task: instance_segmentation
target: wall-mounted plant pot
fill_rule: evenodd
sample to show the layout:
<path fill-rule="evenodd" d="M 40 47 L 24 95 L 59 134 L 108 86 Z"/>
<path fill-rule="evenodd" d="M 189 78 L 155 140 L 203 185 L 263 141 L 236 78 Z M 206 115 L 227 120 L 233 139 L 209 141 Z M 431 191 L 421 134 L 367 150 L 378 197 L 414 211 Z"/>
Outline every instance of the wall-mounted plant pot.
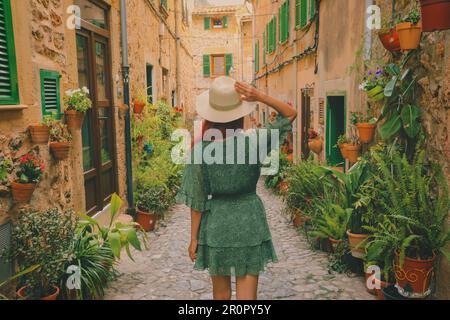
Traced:
<path fill-rule="evenodd" d="M 321 139 L 317 138 L 318 139 L 310 139 L 308 143 L 308 146 L 310 150 L 316 154 L 320 154 L 322 152 L 323 148 L 323 144 Z"/>
<path fill-rule="evenodd" d="M 30 133 L 32 142 L 38 144 L 47 143 L 49 139 L 50 132 L 50 128 L 48 126 L 44 125 L 30 125 L 29 128 Z"/>
<path fill-rule="evenodd" d="M 342 156 L 344 159 L 348 159 L 347 149 L 346 149 L 349 144 L 345 143 L 343 144 L 339 144 L 338 146 L 342 155 Z"/>
<path fill-rule="evenodd" d="M 60 293 L 60 291 L 59 287 L 53 286 L 54 290 L 54 293 L 48 296 L 40 298 L 39 300 L 46 301 L 56 301 Z M 17 292 L 17 296 L 21 299 L 27 299 L 26 291 L 28 287 L 29 286 L 23 286 L 25 287 L 21 287 Z"/>
<path fill-rule="evenodd" d="M 156 214 L 152 213 L 145 212 L 139 209 L 137 211 L 137 216 L 136 221 L 146 232 L 153 231 L 155 228 L 156 223 L 158 218 Z"/>
<path fill-rule="evenodd" d="M 387 50 L 393 53 L 401 50 L 398 34 L 395 28 L 391 28 L 388 32 L 381 32 L 378 34 L 381 42 L 385 48 Z"/>
<path fill-rule="evenodd" d="M 409 22 L 405 22 L 403 23 L 397 24 L 396 29 L 399 35 L 400 45 L 402 50 L 413 50 L 418 48 L 420 44 L 421 37 L 422 31 L 422 26 L 421 22 L 415 25 Z"/>
<path fill-rule="evenodd" d="M 11 182 L 12 194 L 14 201 L 20 203 L 29 203 L 31 200 L 33 194 L 36 187 L 35 183 L 22 184 L 24 183 Z"/>
<path fill-rule="evenodd" d="M 70 142 L 50 142 L 49 145 L 51 151 L 53 155 L 56 160 L 64 160 L 68 158 L 70 152 L 71 144 Z"/>
<path fill-rule="evenodd" d="M 349 241 L 349 246 L 351 250 L 352 256 L 359 259 L 363 258 L 365 254 L 365 250 L 363 242 L 367 239 L 369 235 L 367 234 L 355 234 L 350 232 L 350 230 L 347 230 L 347 233 Z"/>
<path fill-rule="evenodd" d="M 346 147 L 346 151 L 348 158 L 349 162 L 354 163 L 358 162 L 358 157 L 359 159 L 361 149 L 361 145 L 357 144 L 357 145 L 352 144 L 348 144 Z"/>
<path fill-rule="evenodd" d="M 450 29 L 450 0 L 420 0 L 421 4 L 422 22 L 424 32 L 430 32 L 440 30 L 445 30 Z"/>
<path fill-rule="evenodd" d="M 379 101 L 385 98 L 384 92 L 384 88 L 380 86 L 375 86 L 375 87 L 368 91 L 367 90 L 367 95 L 371 100 L 375 101 Z"/>
<path fill-rule="evenodd" d="M 424 260 L 418 259 L 413 259 L 405 256 L 404 262 L 401 268 L 399 264 L 399 254 L 397 251 L 395 258 L 395 262 L 394 266 L 395 272 L 396 282 L 399 293 L 405 297 L 412 298 L 424 298 L 431 294 L 430 284 L 434 274 L 434 266 L 436 257 L 434 254 L 432 258 Z"/>
<path fill-rule="evenodd" d="M 135 114 L 141 114 L 143 111 L 146 104 L 144 103 L 146 102 L 138 101 L 135 100 L 133 103 L 133 110 Z"/>
<path fill-rule="evenodd" d="M 65 118 L 68 129 L 73 130 L 80 130 L 82 127 L 84 119 L 85 114 L 81 112 L 79 112 L 75 110 L 66 110 L 65 113 Z"/>
<path fill-rule="evenodd" d="M 375 124 L 363 123 L 356 124 L 359 134 L 359 138 L 361 142 L 367 144 L 372 142 L 374 138 L 375 134 L 376 125 Z"/>

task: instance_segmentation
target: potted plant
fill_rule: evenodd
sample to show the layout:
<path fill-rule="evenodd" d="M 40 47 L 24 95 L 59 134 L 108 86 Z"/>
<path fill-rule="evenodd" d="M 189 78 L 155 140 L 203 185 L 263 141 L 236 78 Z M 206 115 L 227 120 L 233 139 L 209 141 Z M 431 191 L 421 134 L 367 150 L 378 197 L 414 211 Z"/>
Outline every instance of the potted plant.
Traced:
<path fill-rule="evenodd" d="M 351 117 L 352 117 L 351 121 L 353 125 L 355 125 L 358 130 L 359 136 L 359 141 L 366 144 L 370 143 L 373 141 L 375 134 L 376 126 L 378 119 L 374 117 L 367 116 L 363 116 L 361 113 L 357 113 L 353 112 Z"/>
<path fill-rule="evenodd" d="M 31 137 L 32 142 L 35 143 L 41 144 L 42 143 L 47 143 L 49 139 L 50 131 L 50 124 L 54 116 L 50 116 L 48 115 L 43 117 L 43 121 L 39 124 L 35 125 L 31 125 L 29 126 L 29 130 Z"/>
<path fill-rule="evenodd" d="M 137 216 L 136 220 L 139 225 L 147 232 L 154 230 L 159 216 L 168 208 L 169 204 L 167 201 L 167 196 L 165 188 L 162 186 L 158 185 L 156 186 L 138 186 L 135 195 L 136 199 L 137 211 Z"/>
<path fill-rule="evenodd" d="M 337 146 L 339 149 L 341 153 L 343 158 L 346 159 L 348 158 L 347 151 L 346 153 L 346 148 L 349 143 L 349 141 L 345 134 L 339 136 L 337 142 Z"/>
<path fill-rule="evenodd" d="M 85 87 L 80 89 L 70 90 L 66 91 L 64 99 L 64 103 L 66 107 L 65 113 L 65 117 L 67 125 L 69 129 L 77 130 L 81 129 L 83 122 L 85 114 L 92 106 L 92 102 L 89 96 L 89 90 Z"/>
<path fill-rule="evenodd" d="M 386 85 L 389 80 L 388 76 L 383 67 L 377 66 L 368 66 L 367 74 L 365 76 L 362 83 L 358 86 L 360 90 L 365 91 L 370 100 L 377 102 L 382 100 L 385 98 L 384 91 Z"/>
<path fill-rule="evenodd" d="M 37 270 L 26 275 L 21 279 L 20 288 L 16 293 L 21 299 L 56 300 L 60 292 L 58 285 L 60 279 L 65 272 L 64 266 L 70 255 L 71 242 L 73 238 L 75 229 L 75 220 L 71 211 L 64 212 L 60 212 L 56 209 L 48 209 L 50 210 L 40 211 L 32 210 L 23 212 L 19 215 L 17 223 L 13 230 L 11 251 L 8 254 L 9 258 L 16 260 L 22 270 L 38 264 L 40 266 Z"/>
<path fill-rule="evenodd" d="M 44 163 L 35 155 L 31 153 L 27 153 L 19 159 L 18 169 L 16 170 L 17 180 L 11 182 L 12 191 L 13 199 L 17 202 L 25 203 L 29 203 L 37 184 L 40 180 L 43 174 L 45 167 Z"/>
<path fill-rule="evenodd" d="M 409 12 L 406 16 L 398 20 L 396 27 L 399 37 L 400 45 L 402 50 L 410 50 L 417 49 L 420 43 L 422 31 L 422 24 L 420 23 L 421 17 L 419 9 L 416 7 Z"/>
<path fill-rule="evenodd" d="M 147 97 L 143 96 L 138 96 L 140 97 L 135 97 L 133 100 L 133 110 L 135 114 L 141 114 L 143 111 L 147 103 Z"/>
<path fill-rule="evenodd" d="M 352 137 L 351 139 L 350 137 L 350 142 L 346 147 L 345 149 L 347 154 L 347 158 L 350 163 L 357 163 L 360 156 L 361 150 L 362 148 L 360 143 L 359 142 L 358 138 L 354 137 Z"/>
<path fill-rule="evenodd" d="M 71 146 L 72 136 L 67 129 L 67 126 L 60 121 L 54 121 L 51 123 L 50 134 L 50 141 L 49 146 L 52 153 L 56 160 L 63 160 L 67 159 L 68 155 L 69 155 Z"/>
<path fill-rule="evenodd" d="M 308 148 L 312 151 L 317 154 L 319 154 L 322 152 L 323 146 L 322 140 L 320 138 L 317 132 L 318 131 L 312 130 L 314 129 L 309 129 L 308 134 Z"/>
<path fill-rule="evenodd" d="M 421 5 L 421 9 L 423 29 L 424 32 L 430 32 L 440 30 L 445 30 L 450 29 L 450 1 L 440 0 L 420 0 Z"/>
<path fill-rule="evenodd" d="M 393 53 L 398 52 L 401 50 L 400 43 L 397 31 L 395 27 L 395 24 L 391 21 L 383 21 L 383 27 L 378 33 L 379 38 L 385 49 Z"/>
<path fill-rule="evenodd" d="M 378 179 L 383 182 L 386 192 L 382 194 L 380 201 L 385 211 L 384 220 L 375 228 L 370 248 L 373 252 L 386 251 L 385 257 L 386 265 L 394 265 L 397 289 L 402 296 L 410 298 L 423 298 L 431 294 L 431 284 L 433 277 L 436 257 L 441 253 L 450 260 L 450 254 L 444 249 L 450 238 L 450 231 L 445 231 L 445 224 L 450 206 L 447 180 L 442 171 L 441 167 L 435 164 L 430 166 L 425 163 L 425 151 L 420 151 L 410 164 L 405 155 L 394 152 L 390 161 L 374 155 L 378 162 L 380 175 Z"/>

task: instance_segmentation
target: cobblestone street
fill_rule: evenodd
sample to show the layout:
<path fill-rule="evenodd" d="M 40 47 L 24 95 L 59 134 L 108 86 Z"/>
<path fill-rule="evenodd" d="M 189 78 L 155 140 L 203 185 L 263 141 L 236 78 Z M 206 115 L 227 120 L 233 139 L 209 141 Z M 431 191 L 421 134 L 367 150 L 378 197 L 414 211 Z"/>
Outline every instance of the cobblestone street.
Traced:
<path fill-rule="evenodd" d="M 193 270 L 192 264 L 187 255 L 187 249 L 189 237 L 189 209 L 183 205 L 176 205 L 170 212 L 157 232 L 150 234 L 150 250 L 134 253 L 135 263 L 125 256 L 118 268 L 121 274 L 117 281 L 112 282 L 105 299 L 212 299 L 210 279 L 208 273 Z M 269 265 L 266 271 L 260 276 L 259 293 L 258 299 L 374 299 L 371 295 L 367 293 L 361 277 L 352 277 L 342 274 L 329 274 L 327 267 L 327 254 L 311 250 L 303 235 L 299 236 L 287 219 L 281 212 L 283 205 L 281 199 L 264 188 L 262 181 L 258 187 L 258 192 L 265 204 L 275 246 L 279 259 L 278 263 Z"/>

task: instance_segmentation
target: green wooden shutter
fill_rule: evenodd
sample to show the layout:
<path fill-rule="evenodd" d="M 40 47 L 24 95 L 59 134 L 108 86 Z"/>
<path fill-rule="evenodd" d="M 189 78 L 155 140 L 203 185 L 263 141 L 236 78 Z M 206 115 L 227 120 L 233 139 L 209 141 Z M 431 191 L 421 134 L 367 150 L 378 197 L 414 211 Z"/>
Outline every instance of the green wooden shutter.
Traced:
<path fill-rule="evenodd" d="M 229 27 L 228 26 L 228 17 L 226 16 L 224 16 L 222 21 L 224 29 L 225 28 Z"/>
<path fill-rule="evenodd" d="M 40 73 L 41 89 L 42 109 L 42 115 L 56 115 L 56 117 L 59 117 L 61 112 L 60 99 L 60 74 L 56 72 L 44 70 L 41 70 Z"/>
<path fill-rule="evenodd" d="M 307 4 L 308 0 L 301 0 L 301 6 L 300 11 L 301 9 L 300 20 L 300 27 L 302 28 L 306 26 L 308 21 L 308 13 L 307 9 L 308 5 Z"/>
<path fill-rule="evenodd" d="M 263 60 L 263 65 L 267 64 L 266 63 L 267 44 L 267 40 L 266 36 L 267 32 L 265 30 L 263 33 L 263 48 L 262 52 Z"/>
<path fill-rule="evenodd" d="M 300 26 L 301 18 L 300 20 L 301 14 L 301 0 L 296 0 L 295 5 L 295 27 L 297 28 L 301 27 Z"/>
<path fill-rule="evenodd" d="M 254 65 L 254 69 L 255 73 L 259 72 L 259 67 L 260 69 L 259 62 L 260 56 L 259 43 L 259 39 L 255 44 L 255 54 Z"/>
<path fill-rule="evenodd" d="M 290 1 L 286 0 L 280 8 L 279 11 L 279 43 L 283 43 L 287 41 L 289 36 L 289 2 Z"/>
<path fill-rule="evenodd" d="M 315 17 L 316 11 L 316 0 L 310 0 L 310 2 L 309 6 L 310 12 L 309 17 L 310 15 L 310 20 L 311 20 Z"/>
<path fill-rule="evenodd" d="M 0 0 L 0 105 L 15 104 L 19 104 L 19 96 L 17 71 L 14 40 L 12 20 L 10 2 L 10 0 Z"/>
<path fill-rule="evenodd" d="M 274 52 L 276 50 L 277 42 L 276 43 L 277 39 L 277 18 L 275 17 L 273 17 L 272 24 L 272 52 Z"/>
<path fill-rule="evenodd" d="M 209 30 L 211 27 L 211 19 L 209 17 L 205 17 L 204 20 L 204 28 L 205 30 Z"/>
<path fill-rule="evenodd" d="M 233 64 L 232 58 L 232 54 L 227 54 L 225 55 L 226 65 L 226 75 L 230 75 L 230 69 L 232 68 Z"/>
<path fill-rule="evenodd" d="M 282 35 L 283 25 L 283 14 L 284 10 L 283 9 L 283 5 L 279 7 L 278 16 L 279 16 L 278 23 L 278 35 L 279 41 L 281 44 L 282 40 L 283 34 Z"/>
<path fill-rule="evenodd" d="M 203 55 L 203 73 L 204 77 L 210 77 L 211 72 L 210 67 L 210 55 Z"/>

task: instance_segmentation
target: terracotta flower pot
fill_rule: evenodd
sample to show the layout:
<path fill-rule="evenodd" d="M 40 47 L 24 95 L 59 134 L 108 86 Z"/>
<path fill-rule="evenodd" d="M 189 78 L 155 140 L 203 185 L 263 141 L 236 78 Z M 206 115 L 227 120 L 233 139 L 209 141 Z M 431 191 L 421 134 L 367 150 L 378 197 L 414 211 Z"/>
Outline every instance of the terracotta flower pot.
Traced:
<path fill-rule="evenodd" d="M 357 162 L 360 155 L 361 145 L 358 145 L 350 144 L 346 146 L 346 151 L 348 158 L 348 159 L 351 163 L 355 163 Z"/>
<path fill-rule="evenodd" d="M 376 125 L 375 124 L 363 123 L 359 123 L 355 126 L 357 126 L 359 134 L 359 138 L 362 143 L 370 143 L 373 141 L 375 134 Z"/>
<path fill-rule="evenodd" d="M 328 238 L 328 239 L 331 245 L 330 247 L 331 251 L 331 253 L 335 253 L 338 245 L 342 243 L 343 242 L 342 240 L 338 240 L 334 239 L 331 237 Z"/>
<path fill-rule="evenodd" d="M 56 301 L 60 293 L 60 291 L 59 287 L 53 286 L 55 290 L 56 291 L 52 294 L 48 296 L 40 298 L 39 300 L 46 301 Z M 26 288 L 27 290 L 28 286 L 23 286 L 25 287 L 21 287 L 17 292 L 17 296 L 22 299 L 26 299 L 27 298 L 26 293 Z"/>
<path fill-rule="evenodd" d="M 135 114 L 141 114 L 143 111 L 146 104 L 144 103 L 146 102 L 136 101 L 136 99 L 133 103 L 133 109 Z"/>
<path fill-rule="evenodd" d="M 41 144 L 42 143 L 47 143 L 49 139 L 50 129 L 48 126 L 42 125 L 30 125 L 29 128 L 30 133 L 32 142 L 35 143 Z"/>
<path fill-rule="evenodd" d="M 300 228 L 303 224 L 302 214 L 300 210 L 296 210 L 293 221 L 293 224 L 295 228 Z"/>
<path fill-rule="evenodd" d="M 319 154 L 322 152 L 323 148 L 323 144 L 321 140 L 322 139 L 317 138 L 315 139 L 310 139 L 308 143 L 308 146 L 311 151 L 317 154 Z"/>
<path fill-rule="evenodd" d="M 349 244 L 351 251 L 353 257 L 361 259 L 365 254 L 365 250 L 363 246 L 360 246 L 361 243 L 367 239 L 369 235 L 367 234 L 354 234 L 349 231 L 351 230 L 347 230 L 348 240 L 349 238 Z"/>
<path fill-rule="evenodd" d="M 52 153 L 56 160 L 64 160 L 68 158 L 70 152 L 71 144 L 70 142 L 50 142 L 49 146 Z"/>
<path fill-rule="evenodd" d="M 75 130 L 80 130 L 82 127 L 85 113 L 79 112 L 75 110 L 66 110 L 65 112 L 65 116 L 66 122 L 68 129 Z"/>
<path fill-rule="evenodd" d="M 278 186 L 280 192 L 282 193 L 286 193 L 289 189 L 289 183 L 285 180 L 284 180 L 280 182 Z"/>
<path fill-rule="evenodd" d="M 347 146 L 350 144 L 345 143 L 343 144 L 339 144 L 338 146 L 342 155 L 342 156 L 344 159 L 348 159 L 347 148 Z"/>
<path fill-rule="evenodd" d="M 400 267 L 399 262 L 399 253 L 397 251 L 394 266 L 396 281 L 396 286 L 399 290 L 399 293 L 404 296 L 410 298 L 423 298 L 427 296 L 431 293 L 430 285 L 434 274 L 434 265 L 436 257 L 435 255 L 430 259 L 424 260 L 405 257 L 403 267 Z"/>
<path fill-rule="evenodd" d="M 385 49 L 391 52 L 397 52 L 401 50 L 398 34 L 395 28 L 393 28 L 387 32 L 382 33 L 381 31 L 379 34 L 379 38 Z"/>
<path fill-rule="evenodd" d="M 18 202 L 19 203 L 29 203 L 32 197 L 32 195 L 36 187 L 35 183 L 24 184 L 15 182 L 11 182 L 12 192 L 13 197 L 14 201 Z"/>
<path fill-rule="evenodd" d="M 141 225 L 141 226 L 146 232 L 153 231 L 155 228 L 156 223 L 157 219 L 158 218 L 156 214 L 145 212 L 139 209 L 137 211 L 137 218 L 136 222 Z"/>
<path fill-rule="evenodd" d="M 416 26 L 409 22 L 405 22 L 397 25 L 396 29 L 398 33 L 401 47 L 402 50 L 410 50 L 417 49 L 420 43 L 422 31 L 422 26 L 420 21 Z"/>
<path fill-rule="evenodd" d="M 430 32 L 438 30 L 445 30 L 450 29 L 450 0 L 420 0 L 421 4 L 421 8 L 423 29 L 424 32 Z"/>
<path fill-rule="evenodd" d="M 293 163 L 294 159 L 293 160 L 294 156 L 293 153 L 289 153 L 287 157 L 287 160 L 291 163 Z"/>

